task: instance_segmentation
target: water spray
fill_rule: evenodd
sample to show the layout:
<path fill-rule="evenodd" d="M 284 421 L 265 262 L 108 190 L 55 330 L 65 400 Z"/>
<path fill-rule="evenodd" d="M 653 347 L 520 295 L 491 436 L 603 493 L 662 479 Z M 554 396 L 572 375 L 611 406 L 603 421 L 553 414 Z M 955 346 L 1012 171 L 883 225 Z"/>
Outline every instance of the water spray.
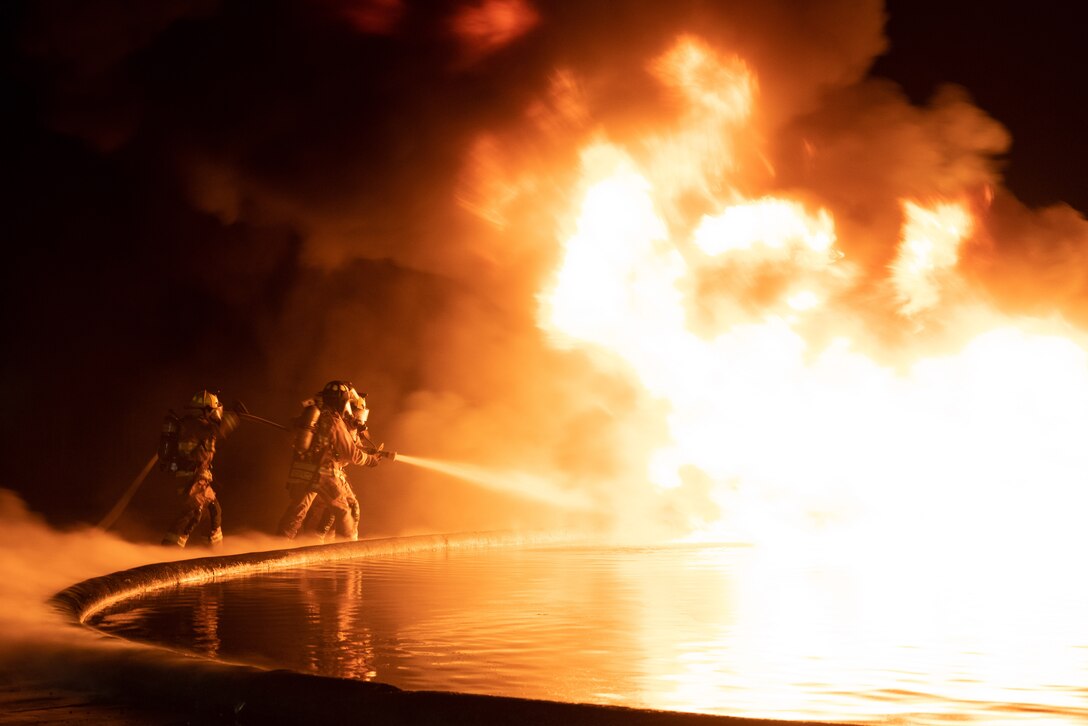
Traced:
<path fill-rule="evenodd" d="M 397 453 L 396 461 L 405 463 L 441 473 L 494 491 L 514 495 L 555 506 L 580 510 L 593 510 L 593 502 L 582 492 L 569 491 L 556 486 L 553 481 L 544 477 L 527 474 L 523 472 L 501 472 L 470 464 L 440 460 Z"/>

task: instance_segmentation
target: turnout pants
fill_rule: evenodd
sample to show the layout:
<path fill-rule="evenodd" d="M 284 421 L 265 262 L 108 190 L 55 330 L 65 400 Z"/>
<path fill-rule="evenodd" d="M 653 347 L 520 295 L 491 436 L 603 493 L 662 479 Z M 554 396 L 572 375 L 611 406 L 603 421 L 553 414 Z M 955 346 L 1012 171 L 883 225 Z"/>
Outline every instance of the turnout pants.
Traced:
<path fill-rule="evenodd" d="M 356 540 L 358 536 L 358 518 L 359 506 L 356 498 L 342 470 L 323 470 L 318 482 L 316 503 L 323 509 L 323 516 L 317 523 L 317 534 L 322 541 L 332 531 L 339 540 Z"/>
<path fill-rule="evenodd" d="M 316 483 L 319 473 L 318 465 L 307 462 L 297 460 L 292 462 L 286 485 L 288 496 L 288 504 L 276 527 L 277 533 L 289 539 L 294 539 L 302 528 L 304 523 L 317 496 Z"/>
<path fill-rule="evenodd" d="M 185 547 L 192 533 L 200 522 L 205 510 L 209 516 L 209 527 L 208 544 L 215 545 L 222 541 L 222 510 L 213 488 L 210 472 L 200 472 L 196 474 L 181 474 L 185 479 L 179 487 L 179 494 L 182 498 L 182 513 L 163 537 L 162 544 Z"/>

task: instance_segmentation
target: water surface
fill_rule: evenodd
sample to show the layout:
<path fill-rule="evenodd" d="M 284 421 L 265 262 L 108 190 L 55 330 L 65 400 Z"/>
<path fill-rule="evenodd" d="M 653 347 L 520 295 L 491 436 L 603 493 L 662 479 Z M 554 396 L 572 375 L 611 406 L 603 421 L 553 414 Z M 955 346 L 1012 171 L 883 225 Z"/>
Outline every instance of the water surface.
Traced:
<path fill-rule="evenodd" d="M 231 661 L 391 684 L 408 690 L 440 690 L 744 716 L 874 722 L 893 717 L 916 724 L 1088 723 L 1088 595 L 1080 585 L 1036 583 L 1026 599 L 1022 583 L 992 583 L 966 575 L 919 578 L 892 571 L 864 573 L 815 565 L 739 546 L 467 549 L 385 556 L 279 571 L 150 593 L 100 612 L 91 624 L 119 636 Z"/>

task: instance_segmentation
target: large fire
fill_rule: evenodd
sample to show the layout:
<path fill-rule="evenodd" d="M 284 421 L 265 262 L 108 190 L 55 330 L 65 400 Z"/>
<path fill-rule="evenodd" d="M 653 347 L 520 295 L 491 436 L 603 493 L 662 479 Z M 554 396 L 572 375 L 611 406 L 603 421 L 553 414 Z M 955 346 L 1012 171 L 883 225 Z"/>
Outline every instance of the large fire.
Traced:
<path fill-rule="evenodd" d="M 682 37 L 647 69 L 687 104 L 675 127 L 628 145 L 602 138 L 582 150 L 582 184 L 558 268 L 542 293 L 539 324 L 553 339 L 619 365 L 665 408 L 669 438 L 656 444 L 646 475 L 663 492 L 698 481 L 716 506 L 689 521 L 691 536 L 739 536 L 758 542 L 836 541 L 893 546 L 962 552 L 1001 547 L 1004 551 L 1078 531 L 1088 469 L 1088 359 L 1075 331 L 1054 320 L 1009 319 L 966 293 L 956 265 L 986 208 L 963 196 L 900 200 L 902 219 L 896 254 L 881 280 L 871 279 L 841 251 L 833 214 L 790 195 L 746 194 L 746 170 L 738 162 L 737 145 L 753 142 L 759 87 L 753 70 L 692 37 Z M 890 299 L 888 323 L 908 332 L 906 344 L 878 344 L 862 287 Z M 707 201 L 694 218 L 677 199 L 694 189 Z"/>

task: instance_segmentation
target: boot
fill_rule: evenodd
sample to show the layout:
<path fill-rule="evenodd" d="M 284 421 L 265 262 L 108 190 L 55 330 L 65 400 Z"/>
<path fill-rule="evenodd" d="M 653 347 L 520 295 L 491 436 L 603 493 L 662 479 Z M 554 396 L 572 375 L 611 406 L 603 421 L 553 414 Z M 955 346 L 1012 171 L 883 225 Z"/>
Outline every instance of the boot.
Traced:
<path fill-rule="evenodd" d="M 222 544 L 224 538 L 223 533 L 221 528 L 215 528 L 210 534 L 208 538 L 208 545 L 213 548 L 219 548 Z"/>
<path fill-rule="evenodd" d="M 187 535 L 176 534 L 172 532 L 167 532 L 164 536 L 161 542 L 162 545 L 167 546 L 175 546 L 181 548 L 185 547 L 188 539 Z"/>

